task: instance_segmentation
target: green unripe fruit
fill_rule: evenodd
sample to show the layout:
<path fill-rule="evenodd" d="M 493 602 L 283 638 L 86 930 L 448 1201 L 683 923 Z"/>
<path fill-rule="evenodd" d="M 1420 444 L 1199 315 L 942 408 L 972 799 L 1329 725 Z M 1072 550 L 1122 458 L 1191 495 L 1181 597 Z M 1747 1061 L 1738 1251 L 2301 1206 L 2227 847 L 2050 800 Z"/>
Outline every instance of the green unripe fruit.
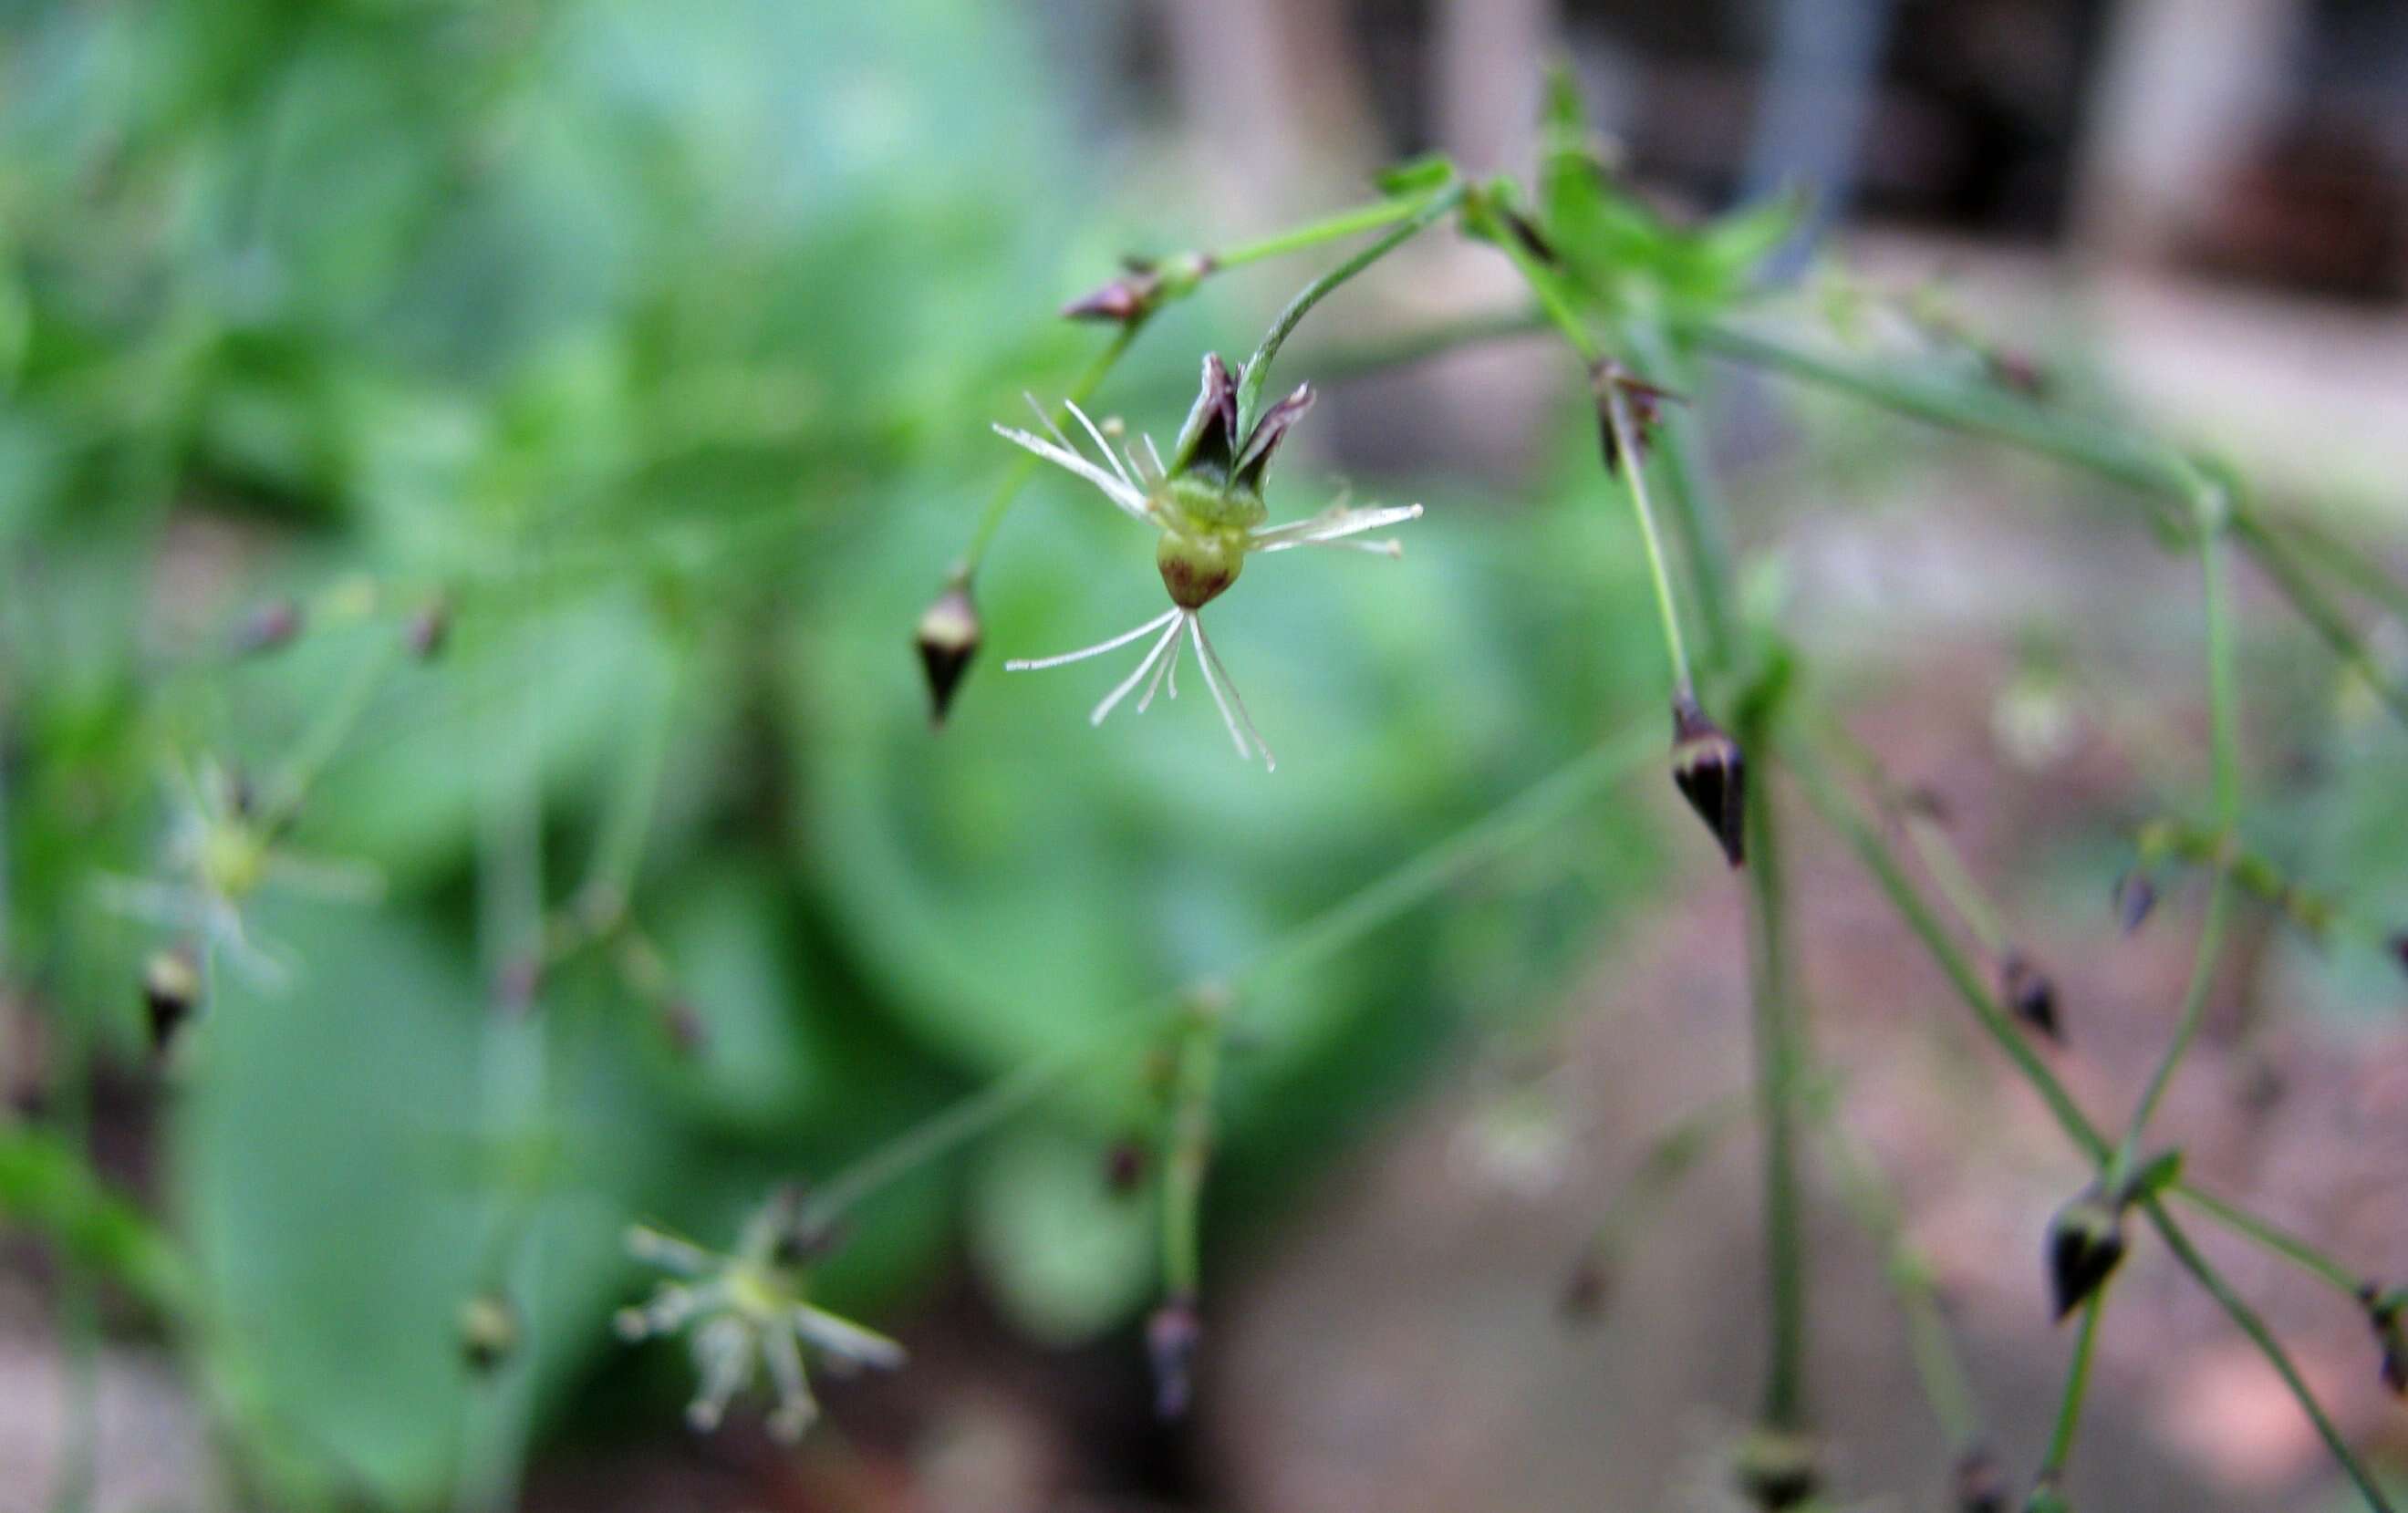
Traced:
<path fill-rule="evenodd" d="M 1239 577 L 1246 552 L 1246 539 L 1242 531 L 1214 531 L 1193 535 L 1166 531 L 1157 544 L 1157 566 L 1171 601 L 1182 608 L 1197 610 L 1225 592 Z"/>

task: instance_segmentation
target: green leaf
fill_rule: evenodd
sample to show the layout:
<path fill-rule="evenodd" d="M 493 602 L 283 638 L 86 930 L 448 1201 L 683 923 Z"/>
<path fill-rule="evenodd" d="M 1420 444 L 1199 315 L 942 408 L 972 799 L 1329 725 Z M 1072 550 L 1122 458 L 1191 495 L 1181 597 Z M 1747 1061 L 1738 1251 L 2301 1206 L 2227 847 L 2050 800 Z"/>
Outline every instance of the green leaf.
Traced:
<path fill-rule="evenodd" d="M 1414 199 L 1443 188 L 1457 177 L 1457 170 L 1452 160 L 1443 154 L 1432 153 L 1406 160 L 1383 171 L 1375 179 L 1375 185 L 1383 194 L 1394 199 Z"/>

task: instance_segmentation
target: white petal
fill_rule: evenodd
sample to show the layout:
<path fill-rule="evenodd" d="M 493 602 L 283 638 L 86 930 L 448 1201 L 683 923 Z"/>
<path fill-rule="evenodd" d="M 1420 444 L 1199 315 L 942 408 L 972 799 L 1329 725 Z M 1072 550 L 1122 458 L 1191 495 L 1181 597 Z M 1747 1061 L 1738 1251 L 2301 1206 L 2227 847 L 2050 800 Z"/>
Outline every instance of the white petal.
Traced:
<path fill-rule="evenodd" d="M 999 435 L 1043 459 L 1072 472 L 1095 485 L 1119 508 L 1136 520 L 1152 523 L 1144 496 L 1111 473 L 1061 447 L 1025 432 L 996 424 L 992 428 Z"/>
<path fill-rule="evenodd" d="M 1160 616 L 1121 635 L 1089 647 L 1048 658 L 1011 660 L 1004 664 L 1007 671 L 1041 670 L 1072 663 L 1105 653 L 1136 640 L 1156 630 L 1178 616 L 1180 611 L 1175 607 Z"/>

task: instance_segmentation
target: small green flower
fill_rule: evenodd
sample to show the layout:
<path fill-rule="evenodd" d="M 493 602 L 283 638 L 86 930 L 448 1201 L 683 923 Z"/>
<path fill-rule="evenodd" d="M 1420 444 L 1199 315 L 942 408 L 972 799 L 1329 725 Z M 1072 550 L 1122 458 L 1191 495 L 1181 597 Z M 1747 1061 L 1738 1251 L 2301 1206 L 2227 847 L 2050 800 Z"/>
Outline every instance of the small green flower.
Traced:
<path fill-rule="evenodd" d="M 781 1187 L 747 1224 L 735 1253 L 720 1254 L 647 1226 L 628 1231 L 626 1245 L 634 1258 L 672 1273 L 677 1279 L 660 1282 L 647 1304 L 620 1310 L 615 1324 L 621 1335 L 631 1342 L 675 1332 L 692 1322 L 692 1348 L 701 1382 L 685 1416 L 696 1432 L 716 1430 L 731 1399 L 750 1383 L 758 1363 L 765 1363 L 777 1401 L 767 1421 L 772 1435 L 788 1443 L 798 1439 L 819 1413 L 806 1376 L 802 1347 L 807 1345 L 839 1377 L 866 1365 L 890 1370 L 905 1363 L 906 1352 L 897 1342 L 815 1306 L 808 1300 L 809 1261 L 819 1247 L 807 1230 L 799 1188 Z"/>
<path fill-rule="evenodd" d="M 1151 672 L 1154 678 L 1136 707 L 1143 713 L 1160 689 L 1176 697 L 1176 671 L 1185 642 L 1192 642 L 1208 686 L 1241 758 L 1259 753 L 1269 769 L 1276 764 L 1201 626 L 1199 610 L 1236 581 L 1248 556 L 1308 546 L 1336 546 L 1392 557 L 1401 554 L 1398 542 L 1352 539 L 1365 533 L 1420 517 L 1421 506 L 1350 508 L 1343 500 L 1308 519 L 1271 527 L 1261 491 L 1268 467 L 1286 432 L 1310 409 L 1315 396 L 1306 385 L 1268 407 L 1242 438 L 1238 434 L 1238 378 L 1215 353 L 1204 359 L 1202 390 L 1166 464 L 1150 436 L 1126 449 L 1125 465 L 1096 423 L 1073 403 L 1068 408 L 1102 453 L 1103 466 L 1084 456 L 1031 399 L 1049 438 L 996 424 L 998 435 L 1092 483 L 1125 515 L 1159 532 L 1155 562 L 1173 607 L 1130 631 L 1081 649 L 1047 658 L 1006 662 L 1006 671 L 1040 670 L 1097 656 L 1149 635 L 1156 637 L 1135 671 L 1095 707 L 1089 722 L 1098 725 Z"/>

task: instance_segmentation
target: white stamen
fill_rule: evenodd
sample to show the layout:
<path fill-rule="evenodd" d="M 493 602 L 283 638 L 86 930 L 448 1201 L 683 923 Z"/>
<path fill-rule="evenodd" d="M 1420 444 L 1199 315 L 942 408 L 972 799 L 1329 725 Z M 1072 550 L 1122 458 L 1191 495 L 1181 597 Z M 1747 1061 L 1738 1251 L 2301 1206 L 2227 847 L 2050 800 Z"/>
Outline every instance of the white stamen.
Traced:
<path fill-rule="evenodd" d="M 803 1339 L 827 1353 L 833 1362 L 888 1369 L 899 1368 L 907 1361 L 907 1352 L 897 1341 L 806 1304 L 797 1304 L 791 1314 L 795 1330 Z"/>
<path fill-rule="evenodd" d="M 1142 438 L 1152 462 L 1154 474 L 1159 478 L 1168 477 L 1168 470 L 1150 434 L 1145 434 Z"/>
<path fill-rule="evenodd" d="M 1171 622 L 1164 634 L 1126 679 L 1113 689 L 1090 714 L 1091 726 L 1099 725 L 1111 710 L 1154 666 L 1179 635 L 1181 628 L 1178 617 L 1186 612 L 1174 609 Z"/>
<path fill-rule="evenodd" d="M 1159 471 L 1150 472 L 1145 459 L 1138 450 L 1134 443 L 1125 444 L 1124 449 L 1128 464 L 1140 482 L 1149 489 L 1162 481 Z"/>
<path fill-rule="evenodd" d="M 1067 451 L 1077 455 L 1077 449 L 1068 439 L 1047 411 L 1032 394 L 1025 391 L 1023 398 L 1039 421 L 1043 431 Z"/>
<path fill-rule="evenodd" d="M 809 1386 L 796 1336 L 787 1329 L 774 1327 L 764 1333 L 763 1350 L 777 1400 L 767 1424 L 773 1436 L 788 1444 L 798 1440 L 818 1415 L 818 1408 Z"/>
<path fill-rule="evenodd" d="M 1158 689 L 1163 686 L 1167 677 L 1171 698 L 1176 699 L 1175 673 L 1183 650 L 1183 644 L 1178 637 L 1178 627 L 1171 632 L 1169 654 L 1156 670 L 1153 679 L 1136 707 L 1138 713 L 1143 714 L 1151 705 Z"/>
<path fill-rule="evenodd" d="M 1058 447 L 1039 437 L 998 423 L 992 427 L 997 435 L 1018 446 L 1084 478 L 1101 491 L 1119 509 L 1140 521 L 1153 524 L 1144 495 L 1114 475 L 1064 447 Z"/>
<path fill-rule="evenodd" d="M 1182 612 L 1174 607 L 1161 615 L 1127 632 L 1092 646 L 1052 657 L 1006 661 L 1006 671 L 1041 670 L 1069 664 L 1102 654 L 1139 639 L 1175 619 Z"/>
<path fill-rule="evenodd" d="M 1354 550 L 1395 559 L 1402 556 L 1402 544 L 1392 537 L 1376 541 L 1364 541 L 1349 539 L 1290 541 L 1255 549 L 1266 553 L 1299 547 Z"/>
<path fill-rule="evenodd" d="M 625 1248 L 631 1258 L 689 1277 L 701 1276 L 712 1266 L 713 1257 L 697 1246 L 648 1226 L 638 1225 L 630 1228 L 625 1237 Z"/>
<path fill-rule="evenodd" d="M 1276 770 L 1275 757 L 1254 726 L 1238 695 L 1234 682 L 1217 658 L 1200 624 L 1200 616 L 1189 615 L 1186 623 L 1196 644 L 1208 685 L 1241 757 L 1252 757 L 1248 743 L 1249 735 L 1266 760 L 1267 771 Z"/>
<path fill-rule="evenodd" d="M 1075 401 L 1066 399 L 1065 404 L 1069 411 L 1081 423 L 1096 445 L 1106 461 L 1111 464 L 1115 475 L 1126 486 L 1135 489 L 1136 485 L 1123 466 L 1119 456 L 1092 421 Z"/>
<path fill-rule="evenodd" d="M 1256 550 L 1276 550 L 1294 546 L 1323 543 L 1420 518 L 1424 507 L 1416 504 L 1403 507 L 1385 507 L 1358 509 L 1334 508 L 1301 521 L 1253 532 L 1250 536 L 1250 549 Z"/>

